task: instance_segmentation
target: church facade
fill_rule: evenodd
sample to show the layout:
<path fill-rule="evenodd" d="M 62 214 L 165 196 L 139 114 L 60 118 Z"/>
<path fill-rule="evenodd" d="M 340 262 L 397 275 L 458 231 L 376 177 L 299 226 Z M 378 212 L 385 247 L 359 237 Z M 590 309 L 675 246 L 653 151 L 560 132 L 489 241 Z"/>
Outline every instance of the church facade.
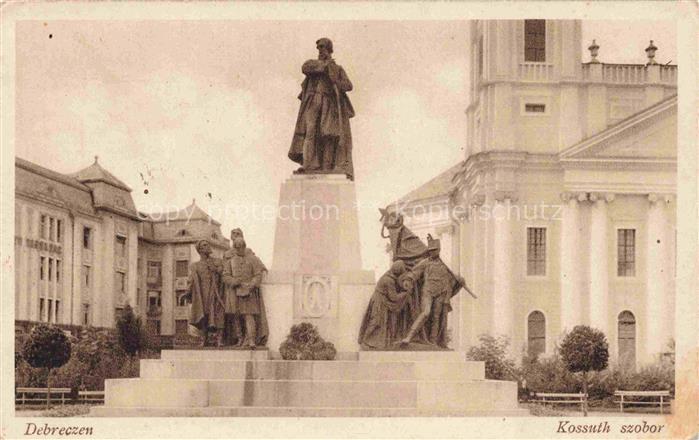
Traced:
<path fill-rule="evenodd" d="M 459 350 L 478 343 L 478 334 L 507 335 L 515 358 L 527 352 L 545 356 L 552 354 L 563 333 L 580 323 L 603 330 L 609 342 L 611 361 L 633 366 L 650 362 L 668 351 L 673 337 L 674 315 L 676 154 L 677 150 L 677 66 L 655 64 L 656 47 L 650 42 L 643 65 L 611 64 L 598 60 L 601 47 L 594 41 L 590 46 L 590 60 L 583 62 L 580 20 L 504 20 L 472 22 L 470 32 L 470 102 L 466 111 L 466 159 L 390 205 L 404 214 L 406 225 L 423 238 L 429 233 L 442 240 L 442 259 L 461 274 L 478 297 L 477 301 L 458 294 L 451 317 L 451 346 Z"/>

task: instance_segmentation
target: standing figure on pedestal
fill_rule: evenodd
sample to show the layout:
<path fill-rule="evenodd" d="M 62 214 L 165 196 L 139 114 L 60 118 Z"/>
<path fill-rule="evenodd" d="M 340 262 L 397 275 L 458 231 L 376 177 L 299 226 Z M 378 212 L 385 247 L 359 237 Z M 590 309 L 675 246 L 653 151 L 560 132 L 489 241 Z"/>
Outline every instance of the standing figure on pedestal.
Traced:
<path fill-rule="evenodd" d="M 318 60 L 307 60 L 302 67 L 302 72 L 306 77 L 302 84 L 302 91 L 298 97 L 301 101 L 293 138 L 288 157 L 302 166 L 295 173 L 318 173 L 345 174 L 351 181 L 353 178 L 352 143 L 349 119 L 354 117 L 354 110 L 346 93 L 352 90 L 353 86 L 342 67 L 336 64 L 332 57 L 333 49 L 333 42 L 325 37 L 315 41 L 318 52 Z"/>
<path fill-rule="evenodd" d="M 399 260 L 394 262 L 391 267 L 378 281 L 364 317 L 360 328 L 358 341 L 361 346 L 370 349 L 390 349 L 405 335 L 411 323 L 409 305 L 413 289 L 413 281 L 410 273 L 406 271 L 405 263 Z"/>
<path fill-rule="evenodd" d="M 447 348 L 446 330 L 448 313 L 452 310 L 450 300 L 465 284 L 463 277 L 456 277 L 439 257 L 440 249 L 440 241 L 428 235 L 428 256 L 413 267 L 412 272 L 418 282 L 420 295 L 420 312 L 412 324 L 408 333 L 400 343 L 407 346 L 416 335 L 424 327 L 429 343 L 443 348 Z"/>
<path fill-rule="evenodd" d="M 189 323 L 198 329 L 203 337 L 203 346 L 214 345 L 210 340 L 211 335 L 215 336 L 215 345 L 219 346 L 222 344 L 222 332 L 224 325 L 224 305 L 221 279 L 223 266 L 220 259 L 211 257 L 211 246 L 207 240 L 199 240 L 195 246 L 201 260 L 190 265 L 189 278 L 189 287 L 192 300 L 191 313 Z"/>
<path fill-rule="evenodd" d="M 236 340 L 238 345 L 253 349 L 257 346 L 265 346 L 268 335 L 268 328 L 265 310 L 260 288 L 263 275 L 266 271 L 266 267 L 252 252 L 248 252 L 245 241 L 241 238 L 236 238 L 233 244 L 233 254 L 225 260 L 223 272 L 223 279 L 225 286 L 225 312 L 232 325 L 232 338 Z"/>

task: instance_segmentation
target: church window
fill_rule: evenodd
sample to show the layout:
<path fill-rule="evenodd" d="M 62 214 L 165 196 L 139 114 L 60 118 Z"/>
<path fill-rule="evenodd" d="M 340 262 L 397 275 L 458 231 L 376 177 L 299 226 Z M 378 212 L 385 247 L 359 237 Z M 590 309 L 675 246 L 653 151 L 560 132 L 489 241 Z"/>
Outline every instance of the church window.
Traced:
<path fill-rule="evenodd" d="M 537 356 L 545 352 L 545 335 L 546 331 L 545 326 L 545 317 L 543 313 L 539 311 L 534 311 L 529 314 L 527 324 L 528 346 L 528 352 L 530 356 Z"/>
<path fill-rule="evenodd" d="M 619 363 L 627 368 L 634 368 L 636 360 L 636 321 L 632 312 L 628 311 L 622 311 L 618 317 L 618 337 Z"/>
<path fill-rule="evenodd" d="M 527 228 L 527 276 L 542 276 L 546 275 L 546 228 L 536 227 Z"/>
<path fill-rule="evenodd" d="M 617 276 L 622 277 L 631 277 L 635 276 L 635 229 L 617 229 Z"/>
<path fill-rule="evenodd" d="M 524 20 L 524 34 L 525 39 L 524 56 L 525 62 L 546 62 L 545 51 L 545 20 Z"/>

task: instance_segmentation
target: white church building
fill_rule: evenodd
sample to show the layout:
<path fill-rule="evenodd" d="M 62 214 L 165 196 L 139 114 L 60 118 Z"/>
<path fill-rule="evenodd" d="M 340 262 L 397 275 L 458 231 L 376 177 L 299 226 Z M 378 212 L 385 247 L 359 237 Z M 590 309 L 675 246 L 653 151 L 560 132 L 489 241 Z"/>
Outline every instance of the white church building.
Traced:
<path fill-rule="evenodd" d="M 611 361 L 634 366 L 652 361 L 667 350 L 674 333 L 674 306 L 677 121 L 677 65 L 658 65 L 654 60 L 656 46 L 651 42 L 637 65 L 603 63 L 599 45 L 593 41 L 583 62 L 580 20 L 504 20 L 472 22 L 470 33 L 470 102 L 466 110 L 467 137 L 464 160 L 390 205 L 405 215 L 405 224 L 423 239 L 428 232 L 442 240 L 442 259 L 462 275 L 479 298 L 475 301 L 463 293 L 457 296 L 450 319 L 452 348 L 463 350 L 477 343 L 479 334 L 508 335 L 514 357 L 527 352 L 550 356 L 563 333 L 580 323 L 603 330 L 609 342 Z"/>

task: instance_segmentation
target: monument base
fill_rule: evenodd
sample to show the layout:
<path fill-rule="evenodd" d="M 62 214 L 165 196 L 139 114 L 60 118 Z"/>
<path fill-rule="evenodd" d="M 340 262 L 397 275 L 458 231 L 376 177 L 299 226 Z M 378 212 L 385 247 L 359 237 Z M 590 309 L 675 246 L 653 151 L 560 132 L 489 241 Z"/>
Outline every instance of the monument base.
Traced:
<path fill-rule="evenodd" d="M 262 288 L 269 325 L 268 347 L 275 353 L 294 325 L 305 321 L 315 325 L 324 339 L 333 343 L 338 352 L 356 352 L 359 348 L 357 339 L 361 322 L 375 286 L 374 272 L 362 270 L 355 184 L 343 175 L 331 174 L 301 174 L 292 176 L 281 185 L 271 269 L 263 281 Z"/>
<path fill-rule="evenodd" d="M 484 380 L 484 363 L 467 361 L 463 352 L 439 352 L 437 356 L 429 357 L 427 352 L 359 352 L 358 360 L 340 361 L 296 361 L 270 360 L 267 351 L 181 350 L 164 350 L 160 360 L 141 360 L 141 378 L 109 379 L 105 382 L 105 406 L 92 408 L 91 415 L 108 417 L 131 416 L 203 416 L 327 416 L 331 417 L 442 416 L 503 416 L 528 415 L 527 411 L 518 408 L 516 382 Z"/>

